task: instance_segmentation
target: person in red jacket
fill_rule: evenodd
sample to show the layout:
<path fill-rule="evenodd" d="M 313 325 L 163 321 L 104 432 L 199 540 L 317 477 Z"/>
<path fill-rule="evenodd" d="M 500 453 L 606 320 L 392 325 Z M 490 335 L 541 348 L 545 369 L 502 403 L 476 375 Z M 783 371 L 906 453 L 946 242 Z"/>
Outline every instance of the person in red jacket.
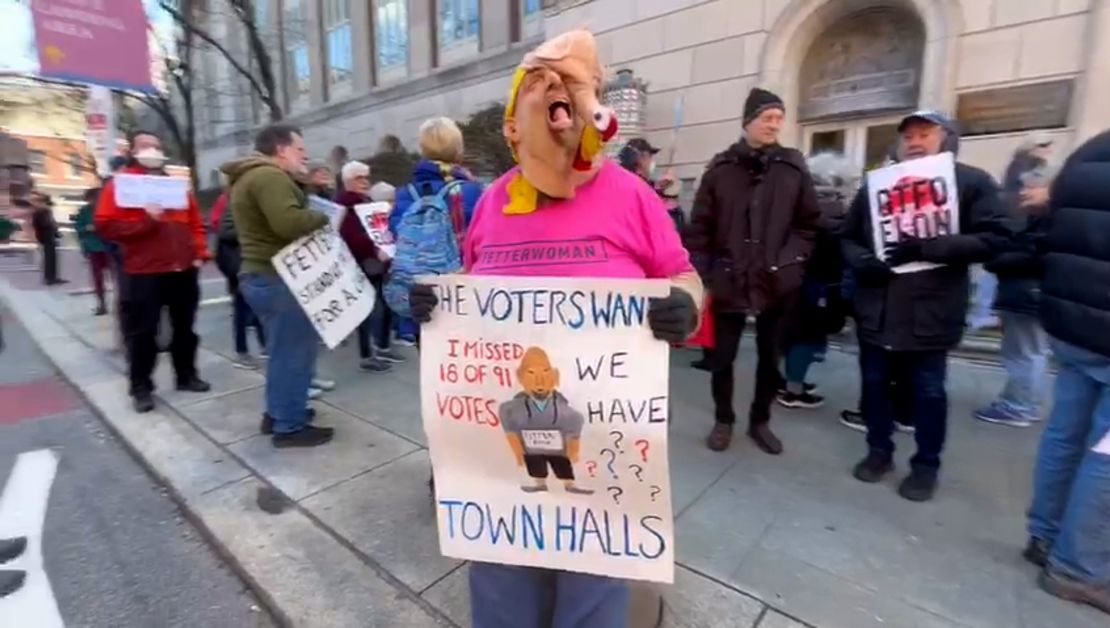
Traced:
<path fill-rule="evenodd" d="M 141 130 L 130 137 L 130 159 L 128 165 L 106 184 L 99 198 L 94 219 L 95 229 L 103 238 L 118 243 L 122 251 L 123 271 L 128 289 L 122 306 L 124 331 L 129 363 L 130 392 L 136 412 L 148 412 L 154 408 L 152 374 L 158 358 L 157 332 L 162 309 L 168 307 L 173 334 L 170 349 L 178 390 L 200 392 L 210 391 L 210 385 L 198 377 L 195 362 L 198 338 L 192 329 L 199 300 L 198 270 L 209 257 L 205 228 L 194 196 L 190 193 L 185 207 L 163 207 L 151 204 L 143 208 L 121 207 L 116 204 L 115 189 L 120 176 L 131 175 L 167 176 L 163 168 L 166 159 L 158 135 Z"/>

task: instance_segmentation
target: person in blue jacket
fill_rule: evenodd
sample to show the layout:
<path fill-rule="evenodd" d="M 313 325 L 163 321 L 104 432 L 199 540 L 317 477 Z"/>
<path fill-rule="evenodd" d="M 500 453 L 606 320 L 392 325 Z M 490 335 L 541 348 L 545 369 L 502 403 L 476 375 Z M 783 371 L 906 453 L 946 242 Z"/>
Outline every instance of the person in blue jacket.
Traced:
<path fill-rule="evenodd" d="M 390 216 L 389 227 L 395 238 L 404 215 L 412 205 L 422 197 L 433 196 L 449 183 L 461 180 L 461 192 L 464 225 L 469 225 L 475 207 L 483 191 L 483 187 L 468 170 L 460 165 L 464 156 L 463 134 L 455 122 L 447 117 L 436 117 L 425 121 L 419 129 L 419 145 L 421 160 L 414 168 L 410 184 L 397 188 L 394 209 Z M 399 344 L 416 344 L 419 332 L 419 325 L 409 318 L 399 318 L 397 334 Z M 411 192 L 415 189 L 417 197 Z"/>

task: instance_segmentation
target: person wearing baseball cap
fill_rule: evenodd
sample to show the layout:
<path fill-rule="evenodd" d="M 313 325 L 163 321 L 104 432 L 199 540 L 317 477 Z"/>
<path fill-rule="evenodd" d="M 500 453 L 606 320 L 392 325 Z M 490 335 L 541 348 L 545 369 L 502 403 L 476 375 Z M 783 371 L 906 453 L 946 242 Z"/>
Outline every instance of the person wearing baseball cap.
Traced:
<path fill-rule="evenodd" d="M 983 170 L 958 162 L 954 168 L 959 202 L 959 227 L 957 233 L 918 240 L 915 233 L 900 233 L 898 244 L 887 251 L 874 251 L 870 213 L 870 193 L 866 184 L 858 192 L 844 224 L 842 246 L 846 262 L 855 273 L 857 284 L 853 299 L 859 339 L 862 396 L 861 409 L 867 428 L 868 455 L 854 467 L 854 476 L 863 482 L 876 483 L 894 469 L 892 380 L 895 373 L 903 373 L 911 388 L 917 452 L 910 462 L 911 471 L 898 488 L 900 496 L 912 501 L 928 501 L 935 493 L 947 426 L 946 362 L 948 353 L 962 338 L 968 303 L 969 286 L 968 265 L 989 261 L 1010 239 L 1005 210 L 995 180 Z M 907 115 L 899 125 L 898 157 L 903 162 L 948 152 L 958 152 L 958 132 L 954 123 L 939 112 L 928 110 Z M 898 274 L 891 269 L 912 262 L 928 262 L 938 265 L 930 269 Z"/>
<path fill-rule="evenodd" d="M 780 455 L 784 446 L 770 428 L 771 407 L 783 382 L 779 369 L 782 339 L 802 287 L 805 265 L 813 250 L 820 217 L 817 193 L 802 153 L 777 143 L 786 116 L 784 101 L 768 90 L 753 88 L 743 105 L 743 137 L 711 160 L 697 191 L 687 233 L 687 246 L 695 266 L 710 290 L 714 325 L 714 347 L 703 364 L 711 371 L 711 387 L 715 408 L 715 422 L 705 442 L 712 451 L 724 451 L 730 447 L 736 416 L 734 405 L 734 364 L 748 315 L 756 316 L 758 360 L 754 393 L 749 412 L 747 434 L 764 453 Z"/>
<path fill-rule="evenodd" d="M 674 183 L 675 179 L 672 173 L 668 172 L 657 178 L 656 171 L 655 155 L 659 153 L 661 149 L 650 144 L 646 139 L 638 137 L 630 140 L 622 147 L 618 154 L 618 161 L 622 167 L 636 174 L 653 188 L 658 194 L 662 195 L 664 191 Z"/>

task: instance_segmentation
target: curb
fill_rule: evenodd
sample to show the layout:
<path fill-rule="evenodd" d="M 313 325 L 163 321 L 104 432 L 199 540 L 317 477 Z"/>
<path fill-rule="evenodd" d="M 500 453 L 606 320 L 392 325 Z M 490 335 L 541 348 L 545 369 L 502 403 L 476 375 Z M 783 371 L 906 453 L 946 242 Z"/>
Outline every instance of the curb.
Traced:
<path fill-rule="evenodd" d="M 282 539 L 313 537 L 310 549 L 320 551 L 319 559 L 336 558 L 335 572 L 370 571 L 374 576 L 367 586 L 385 585 L 398 603 L 408 602 L 427 625 L 458 626 L 424 599 L 396 586 L 380 566 L 365 563 L 299 505 L 163 401 L 152 412 L 139 415 L 131 409 L 124 375 L 119 368 L 54 316 L 49 295 L 13 289 L 8 282 L 0 278 L 0 300 L 29 333 L 41 352 L 123 445 L 126 451 L 163 487 L 185 517 L 258 599 L 278 626 L 329 625 L 329 616 L 344 609 L 328 609 L 327 594 L 334 585 L 319 578 L 291 553 L 282 553 Z M 254 487 L 265 487 L 278 491 L 289 504 L 280 515 L 264 514 L 254 502 Z M 346 610 L 360 612 L 362 625 L 376 625 L 368 597 L 363 608 Z M 242 498 L 229 504 L 217 496 L 230 492 L 251 496 L 247 505 Z"/>

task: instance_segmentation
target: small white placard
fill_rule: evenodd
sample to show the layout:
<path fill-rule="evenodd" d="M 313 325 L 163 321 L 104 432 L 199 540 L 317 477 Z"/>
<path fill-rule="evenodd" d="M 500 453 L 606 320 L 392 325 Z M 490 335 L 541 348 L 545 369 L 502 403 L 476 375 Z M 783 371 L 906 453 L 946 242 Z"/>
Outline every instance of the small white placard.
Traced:
<path fill-rule="evenodd" d="M 113 179 L 116 206 L 121 207 L 142 209 L 152 205 L 160 206 L 164 210 L 188 210 L 189 179 L 158 175 L 117 174 Z"/>
<path fill-rule="evenodd" d="M 391 204 L 386 202 L 373 202 L 354 206 L 355 211 L 372 242 L 390 259 L 395 258 L 396 246 L 392 233 L 389 228 L 389 217 L 392 210 Z"/>
<path fill-rule="evenodd" d="M 329 222 L 334 230 L 338 231 L 346 212 L 346 207 L 315 195 L 309 195 L 307 201 L 310 209 L 324 214 L 328 216 Z"/>

